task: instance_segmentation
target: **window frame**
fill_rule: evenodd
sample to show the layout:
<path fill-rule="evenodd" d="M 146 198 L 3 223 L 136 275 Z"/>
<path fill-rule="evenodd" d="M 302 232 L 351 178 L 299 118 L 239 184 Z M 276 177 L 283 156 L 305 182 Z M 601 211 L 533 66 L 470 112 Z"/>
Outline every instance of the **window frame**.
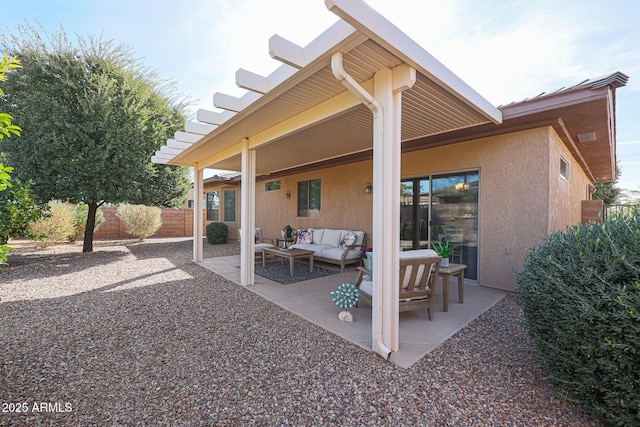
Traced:
<path fill-rule="evenodd" d="M 225 222 L 235 222 L 236 220 L 237 197 L 236 190 L 233 189 L 229 190 L 225 189 L 223 192 L 223 210 L 224 208 L 223 214 Z M 228 200 L 233 199 L 233 205 L 232 207 L 233 211 L 233 215 L 228 214 L 228 209 L 232 209 L 228 204 Z M 229 197 L 230 194 L 233 194 L 233 197 Z M 232 219 L 229 218 L 232 217 Z"/>
<path fill-rule="evenodd" d="M 569 181 L 569 173 L 570 169 L 569 166 L 569 162 L 562 156 L 560 156 L 559 174 L 561 178 L 562 178 L 567 181 Z"/>
<path fill-rule="evenodd" d="M 220 221 L 220 204 L 219 191 L 215 191 L 210 191 L 206 193 L 206 221 Z M 213 195 L 210 201 L 210 194 Z"/>
<path fill-rule="evenodd" d="M 273 191 L 277 191 L 281 190 L 282 187 L 281 180 L 271 180 L 273 181 L 269 181 L 265 182 L 264 187 L 264 191 L 267 192 Z"/>
<path fill-rule="evenodd" d="M 319 178 L 300 181 L 298 181 L 297 212 L 297 216 L 301 218 L 317 218 L 321 216 L 321 179 Z M 312 192 L 316 192 L 318 194 L 312 194 Z"/>

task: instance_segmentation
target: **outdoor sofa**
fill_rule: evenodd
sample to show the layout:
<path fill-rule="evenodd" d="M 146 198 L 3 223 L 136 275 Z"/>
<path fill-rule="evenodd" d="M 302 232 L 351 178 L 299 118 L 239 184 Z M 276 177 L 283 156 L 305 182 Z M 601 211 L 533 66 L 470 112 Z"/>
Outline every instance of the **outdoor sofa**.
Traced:
<path fill-rule="evenodd" d="M 297 238 L 295 243 L 289 247 L 314 251 L 314 260 L 339 265 L 343 273 L 346 264 L 361 264 L 362 252 L 364 250 L 366 242 L 366 235 L 364 231 L 355 231 L 340 229 L 330 229 L 310 229 L 306 230 L 302 229 L 297 230 Z"/>

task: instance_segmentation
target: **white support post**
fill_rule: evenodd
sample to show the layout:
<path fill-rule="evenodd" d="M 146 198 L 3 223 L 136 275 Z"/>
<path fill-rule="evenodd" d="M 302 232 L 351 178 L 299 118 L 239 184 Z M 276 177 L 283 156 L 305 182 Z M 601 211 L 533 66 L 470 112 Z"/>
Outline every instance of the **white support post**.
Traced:
<path fill-rule="evenodd" d="M 249 149 L 249 140 L 245 138 L 243 141 L 241 167 L 242 178 L 241 195 L 241 263 L 240 270 L 241 276 L 240 280 L 242 285 L 246 286 L 255 284 L 255 255 L 254 251 L 255 241 L 254 235 L 255 231 L 255 191 L 256 169 L 256 154 L 254 150 Z"/>
<path fill-rule="evenodd" d="M 373 160 L 373 239 L 374 255 L 373 288 L 379 290 L 373 294 L 379 297 L 379 301 L 372 301 L 381 318 L 377 323 L 382 327 L 382 341 L 393 353 L 399 349 L 399 312 L 398 308 L 399 289 L 398 285 L 399 275 L 399 218 L 396 214 L 400 201 L 400 140 L 396 136 L 395 124 L 394 97 L 392 87 L 392 71 L 384 67 L 376 73 L 374 79 L 374 96 L 382 106 L 384 113 L 379 121 L 374 124 Z"/>
<path fill-rule="evenodd" d="M 384 113 L 382 117 L 382 139 L 374 137 L 374 197 L 373 204 L 374 256 L 373 271 L 374 289 L 377 287 L 381 290 L 376 293 L 382 299 L 376 305 L 381 307 L 382 338 L 384 345 L 394 352 L 399 350 L 399 292 L 400 208 L 401 156 L 401 112 L 402 91 L 413 86 L 415 82 L 415 69 L 403 64 L 392 71 L 386 68 L 377 71 L 374 78 L 374 96 L 382 106 Z M 380 125 L 374 123 L 374 136 L 379 134 L 375 127 Z"/>
<path fill-rule="evenodd" d="M 203 224 L 204 220 L 203 215 L 203 207 L 202 203 L 203 195 L 203 170 L 198 168 L 197 163 L 193 168 L 194 181 L 193 188 L 194 197 L 193 212 L 193 258 L 194 262 L 201 262 L 203 259 Z"/>

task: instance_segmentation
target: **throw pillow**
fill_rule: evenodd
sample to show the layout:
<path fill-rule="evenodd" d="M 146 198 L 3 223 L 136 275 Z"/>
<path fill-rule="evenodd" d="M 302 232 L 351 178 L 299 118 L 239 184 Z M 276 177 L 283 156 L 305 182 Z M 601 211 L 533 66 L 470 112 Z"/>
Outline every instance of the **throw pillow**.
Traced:
<path fill-rule="evenodd" d="M 261 243 L 262 239 L 261 234 L 261 229 L 256 229 L 255 231 L 254 240 L 256 244 Z"/>
<path fill-rule="evenodd" d="M 354 244 L 356 240 L 356 236 L 353 232 L 349 230 L 342 237 L 340 241 L 340 247 L 344 249 L 346 249 L 350 246 Z"/>
<path fill-rule="evenodd" d="M 310 244 L 311 242 L 311 232 L 308 230 L 299 229 L 297 232 L 297 244 Z"/>

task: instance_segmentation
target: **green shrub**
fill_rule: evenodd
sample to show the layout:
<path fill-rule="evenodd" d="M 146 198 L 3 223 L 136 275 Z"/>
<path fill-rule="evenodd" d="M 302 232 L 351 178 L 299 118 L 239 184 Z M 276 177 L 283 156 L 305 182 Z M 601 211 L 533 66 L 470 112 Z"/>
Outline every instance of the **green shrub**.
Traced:
<path fill-rule="evenodd" d="M 155 234 L 162 224 L 161 209 L 157 207 L 152 207 L 141 205 L 136 205 L 120 204 L 117 209 L 116 214 L 122 222 L 126 232 L 136 237 L 141 241 Z"/>
<path fill-rule="evenodd" d="M 36 236 L 37 246 L 43 248 L 55 244 L 67 242 L 74 231 L 72 216 L 68 205 L 64 203 L 53 201 L 49 203 L 50 215 L 34 222 L 29 225 L 30 235 Z"/>
<path fill-rule="evenodd" d="M 33 234 L 30 229 L 30 224 L 41 219 L 46 218 L 49 205 L 36 202 L 36 197 L 33 193 L 30 182 L 24 183 L 17 179 L 12 178 L 9 186 L 0 192 L 0 245 L 6 245 L 9 239 L 13 237 L 19 237 L 35 239 L 39 236 Z"/>
<path fill-rule="evenodd" d="M 226 224 L 219 222 L 213 222 L 206 225 L 206 234 L 208 243 L 213 244 L 226 244 L 228 237 L 228 227 Z"/>
<path fill-rule="evenodd" d="M 601 224 L 592 222 L 549 235 L 542 246 L 528 250 L 523 271 L 516 274 L 527 327 L 537 345 L 539 354 L 546 366 L 550 380 L 557 385 L 559 394 L 567 400 L 582 404 L 604 417 L 607 423 L 615 425 L 640 425 L 640 214 L 636 212 L 626 217 L 618 216 Z"/>
<path fill-rule="evenodd" d="M 69 205 L 70 212 L 72 217 L 73 229 L 73 233 L 69 237 L 69 242 L 74 242 L 80 239 L 84 236 L 88 212 L 88 206 L 85 204 L 80 204 L 76 205 Z M 96 212 L 94 231 L 95 232 L 105 220 L 104 216 L 101 210 L 99 208 Z"/>

